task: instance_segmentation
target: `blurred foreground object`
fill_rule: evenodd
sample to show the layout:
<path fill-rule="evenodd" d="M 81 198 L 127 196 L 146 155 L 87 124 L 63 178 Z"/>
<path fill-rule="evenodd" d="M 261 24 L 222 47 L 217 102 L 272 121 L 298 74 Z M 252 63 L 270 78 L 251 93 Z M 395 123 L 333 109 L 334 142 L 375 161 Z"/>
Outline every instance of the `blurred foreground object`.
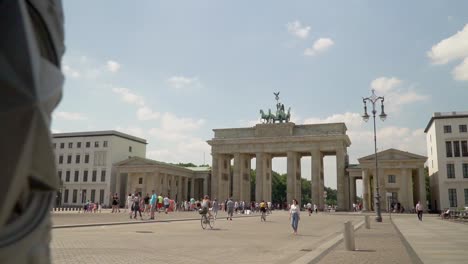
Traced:
<path fill-rule="evenodd" d="M 61 99 L 64 77 L 60 70 L 61 59 L 64 52 L 63 12 L 60 0 L 0 0 L 0 171 L 0 263 L 50 263 L 49 243 L 50 239 L 50 215 L 49 211 L 59 185 L 59 180 L 56 173 L 50 133 L 51 114 Z"/>

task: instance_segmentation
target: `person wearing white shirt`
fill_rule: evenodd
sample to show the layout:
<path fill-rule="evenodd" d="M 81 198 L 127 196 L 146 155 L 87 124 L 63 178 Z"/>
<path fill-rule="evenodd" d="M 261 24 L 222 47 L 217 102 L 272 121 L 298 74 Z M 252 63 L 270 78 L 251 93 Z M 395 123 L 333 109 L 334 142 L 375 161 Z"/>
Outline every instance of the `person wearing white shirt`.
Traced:
<path fill-rule="evenodd" d="M 293 229 L 293 234 L 296 235 L 297 235 L 298 223 L 300 219 L 300 208 L 296 199 L 293 199 L 293 201 L 290 207 L 290 214 L 289 219 L 291 220 L 291 224 Z"/>
<path fill-rule="evenodd" d="M 422 220 L 423 208 L 419 200 L 418 203 L 417 203 L 415 208 L 417 213 L 418 218 L 421 222 Z"/>

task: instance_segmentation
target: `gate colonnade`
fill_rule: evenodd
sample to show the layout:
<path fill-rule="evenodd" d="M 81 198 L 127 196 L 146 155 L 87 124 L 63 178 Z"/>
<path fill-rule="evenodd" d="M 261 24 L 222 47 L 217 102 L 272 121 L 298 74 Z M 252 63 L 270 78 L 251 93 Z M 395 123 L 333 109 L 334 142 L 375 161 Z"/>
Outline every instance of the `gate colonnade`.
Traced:
<path fill-rule="evenodd" d="M 349 190 L 349 179 L 346 169 L 348 162 L 347 149 L 351 143 L 346 133 L 347 129 L 344 123 L 337 123 L 302 125 L 296 125 L 292 122 L 275 124 L 258 124 L 254 127 L 242 128 L 214 129 L 214 138 L 207 142 L 212 148 L 211 196 L 221 201 L 231 196 L 233 199 L 247 202 L 251 201 L 250 193 L 251 185 L 250 179 L 251 159 L 256 158 L 256 168 L 255 201 L 268 201 L 272 200 L 271 188 L 272 184 L 272 159 L 276 157 L 287 157 L 287 201 L 289 204 L 294 197 L 300 202 L 301 192 L 301 157 L 311 156 L 311 185 L 312 203 L 317 205 L 322 209 L 324 205 L 324 181 L 323 158 L 328 155 L 336 155 L 337 181 L 337 205 L 339 210 L 349 210 L 351 201 Z M 231 175 L 231 160 L 234 161 Z"/>

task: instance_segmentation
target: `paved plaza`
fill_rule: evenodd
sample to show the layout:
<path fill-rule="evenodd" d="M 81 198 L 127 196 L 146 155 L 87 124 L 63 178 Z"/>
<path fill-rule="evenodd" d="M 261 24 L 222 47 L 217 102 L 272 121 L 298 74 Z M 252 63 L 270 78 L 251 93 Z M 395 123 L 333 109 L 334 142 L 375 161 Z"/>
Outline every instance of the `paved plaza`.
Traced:
<path fill-rule="evenodd" d="M 298 235 L 294 236 L 290 227 L 287 212 L 277 211 L 267 217 L 267 223 L 260 222 L 260 215 L 235 215 L 232 221 L 227 221 L 225 212 L 220 212 L 214 230 L 202 230 L 198 212 L 178 212 L 167 214 L 156 214 L 156 221 L 130 220 L 127 214 L 122 211 L 119 215 L 106 212 L 99 214 L 53 213 L 53 226 L 51 247 L 54 263 L 114 263 L 252 263 L 447 263 L 466 263 L 468 242 L 468 225 L 444 221 L 434 216 L 425 216 L 422 222 L 418 221 L 415 215 L 392 215 L 393 224 L 385 214 L 382 223 L 371 222 L 371 229 L 367 229 L 363 226 L 356 230 L 356 251 L 346 251 L 343 242 L 337 242 L 343 230 L 343 223 L 351 220 L 356 227 L 363 222 L 364 216 L 359 213 L 321 213 L 310 216 L 306 213 L 302 212 Z"/>

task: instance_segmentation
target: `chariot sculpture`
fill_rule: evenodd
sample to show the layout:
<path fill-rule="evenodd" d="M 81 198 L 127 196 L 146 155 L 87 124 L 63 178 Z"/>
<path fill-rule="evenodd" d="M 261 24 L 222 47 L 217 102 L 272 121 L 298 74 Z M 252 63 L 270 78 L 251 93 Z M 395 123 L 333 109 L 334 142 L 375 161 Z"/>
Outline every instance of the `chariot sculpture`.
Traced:
<path fill-rule="evenodd" d="M 277 101 L 276 108 L 276 113 L 272 113 L 271 109 L 268 109 L 268 111 L 266 114 L 261 108 L 260 113 L 262 122 L 268 124 L 281 123 L 286 122 L 286 123 L 290 121 L 291 114 L 290 112 L 291 108 L 289 107 L 287 112 L 286 113 L 284 104 L 280 103 L 279 100 L 279 96 L 280 92 L 276 92 L 278 93 L 274 93 L 276 101 Z"/>

